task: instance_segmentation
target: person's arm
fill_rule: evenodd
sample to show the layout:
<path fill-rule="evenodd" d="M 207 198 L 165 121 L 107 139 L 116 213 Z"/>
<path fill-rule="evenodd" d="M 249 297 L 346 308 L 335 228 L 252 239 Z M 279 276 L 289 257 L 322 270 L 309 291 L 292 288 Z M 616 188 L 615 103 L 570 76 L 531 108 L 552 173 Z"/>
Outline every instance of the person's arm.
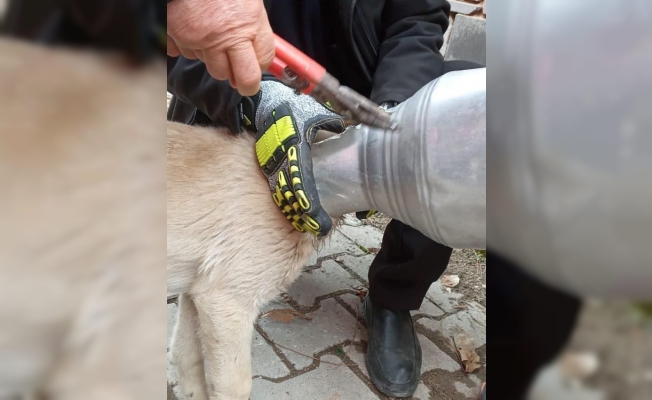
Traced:
<path fill-rule="evenodd" d="M 443 65 L 443 57 L 438 50 L 443 44 L 443 35 L 449 24 L 448 17 L 450 9 L 449 3 L 444 0 L 417 0 L 411 1 L 387 0 L 382 16 L 383 30 L 379 52 L 378 63 L 373 80 L 373 89 L 370 97 L 372 101 L 381 104 L 389 101 L 399 103 L 404 101 L 415 93 L 424 85 L 439 76 Z"/>
<path fill-rule="evenodd" d="M 167 90 L 184 102 L 192 105 L 210 118 L 215 123 L 227 126 L 231 131 L 236 133 L 241 131 L 240 103 L 242 98 L 235 89 L 230 86 L 229 81 L 219 81 L 215 79 L 207 72 L 205 64 L 199 60 L 189 60 L 181 56 L 176 58 L 168 57 Z"/>
<path fill-rule="evenodd" d="M 179 0 L 167 2 L 167 54 L 172 57 L 183 56 L 187 59 L 201 59 L 206 65 L 207 70 L 216 80 L 228 80 L 242 95 L 253 96 L 259 91 L 262 71 L 270 65 L 274 57 L 274 37 L 266 13 L 263 0 Z"/>

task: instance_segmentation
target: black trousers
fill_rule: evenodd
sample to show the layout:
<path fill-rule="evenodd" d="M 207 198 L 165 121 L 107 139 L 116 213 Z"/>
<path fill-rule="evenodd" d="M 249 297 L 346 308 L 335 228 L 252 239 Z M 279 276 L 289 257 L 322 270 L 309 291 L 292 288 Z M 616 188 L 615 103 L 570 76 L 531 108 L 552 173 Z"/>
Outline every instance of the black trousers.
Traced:
<path fill-rule="evenodd" d="M 440 278 L 447 267 L 451 255 L 452 249 L 431 240 L 416 230 L 396 220 L 392 220 L 386 228 L 380 250 L 370 266 L 368 277 L 370 285 L 369 294 L 373 303 L 381 307 L 398 310 L 415 310 L 419 308 L 431 284 Z M 452 71 L 479 68 L 483 65 L 466 61 L 453 60 L 444 62 L 441 75 Z"/>

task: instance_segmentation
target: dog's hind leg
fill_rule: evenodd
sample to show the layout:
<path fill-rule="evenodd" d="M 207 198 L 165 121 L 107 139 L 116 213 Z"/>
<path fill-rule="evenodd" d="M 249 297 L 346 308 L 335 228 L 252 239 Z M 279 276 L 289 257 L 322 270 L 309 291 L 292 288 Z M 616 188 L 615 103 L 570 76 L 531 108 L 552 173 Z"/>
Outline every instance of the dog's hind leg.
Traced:
<path fill-rule="evenodd" d="M 185 398 L 195 400 L 207 400 L 208 396 L 206 392 L 206 383 L 201 345 L 199 339 L 199 322 L 197 316 L 197 311 L 192 300 L 188 294 L 181 294 L 178 298 L 178 311 L 171 348 L 171 362 L 176 367 L 179 377 L 179 383 Z"/>

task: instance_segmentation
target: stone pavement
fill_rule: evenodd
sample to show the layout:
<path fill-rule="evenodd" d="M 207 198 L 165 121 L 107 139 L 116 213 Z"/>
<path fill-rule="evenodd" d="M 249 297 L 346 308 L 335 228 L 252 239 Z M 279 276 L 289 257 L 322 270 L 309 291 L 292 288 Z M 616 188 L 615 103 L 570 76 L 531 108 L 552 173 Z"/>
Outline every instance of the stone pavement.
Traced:
<path fill-rule="evenodd" d="M 367 270 L 373 258 L 373 250 L 380 247 L 382 231 L 370 225 L 363 225 L 353 218 L 347 220 L 318 253 L 314 254 L 300 277 L 284 295 L 264 309 L 256 323 L 253 344 L 253 365 L 254 381 L 250 400 L 344 400 L 389 399 L 374 388 L 368 377 L 364 361 L 367 339 L 359 294 L 367 285 Z M 450 292 L 436 282 L 431 288 L 420 310 L 412 313 L 423 352 L 423 362 L 421 382 L 413 398 L 422 400 L 435 399 L 476 399 L 480 385 L 486 375 L 486 358 L 485 343 L 486 309 L 476 302 L 465 302 L 462 293 Z M 454 351 L 447 342 L 460 330 L 474 339 L 483 367 L 471 374 L 465 374 Z M 288 323 L 276 322 L 265 315 L 269 310 L 289 308 L 308 315 L 311 319 L 297 318 Z M 175 370 L 168 365 L 168 399 L 189 400 L 179 397 Z M 168 304 L 168 344 L 175 317 L 176 304 Z"/>

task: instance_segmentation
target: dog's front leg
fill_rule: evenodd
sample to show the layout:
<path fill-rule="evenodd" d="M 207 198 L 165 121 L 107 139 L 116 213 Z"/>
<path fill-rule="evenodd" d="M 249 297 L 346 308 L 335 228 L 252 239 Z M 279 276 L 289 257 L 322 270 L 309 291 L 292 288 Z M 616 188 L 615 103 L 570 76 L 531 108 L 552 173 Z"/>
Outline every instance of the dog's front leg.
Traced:
<path fill-rule="evenodd" d="M 179 382 L 185 398 L 195 400 L 208 400 L 208 396 L 206 390 L 206 383 L 204 369 L 204 364 L 199 337 L 199 325 L 196 309 L 192 300 L 188 294 L 180 294 L 178 300 L 178 313 L 171 348 L 171 359 L 172 363 L 176 368 L 179 375 Z"/>
<path fill-rule="evenodd" d="M 204 350 L 204 363 L 208 391 L 210 400 L 248 400 L 252 385 L 251 348 L 254 318 L 257 312 L 247 297 L 241 294 L 234 296 L 224 293 L 216 293 L 208 291 L 194 297 L 200 323 L 201 338 Z"/>

